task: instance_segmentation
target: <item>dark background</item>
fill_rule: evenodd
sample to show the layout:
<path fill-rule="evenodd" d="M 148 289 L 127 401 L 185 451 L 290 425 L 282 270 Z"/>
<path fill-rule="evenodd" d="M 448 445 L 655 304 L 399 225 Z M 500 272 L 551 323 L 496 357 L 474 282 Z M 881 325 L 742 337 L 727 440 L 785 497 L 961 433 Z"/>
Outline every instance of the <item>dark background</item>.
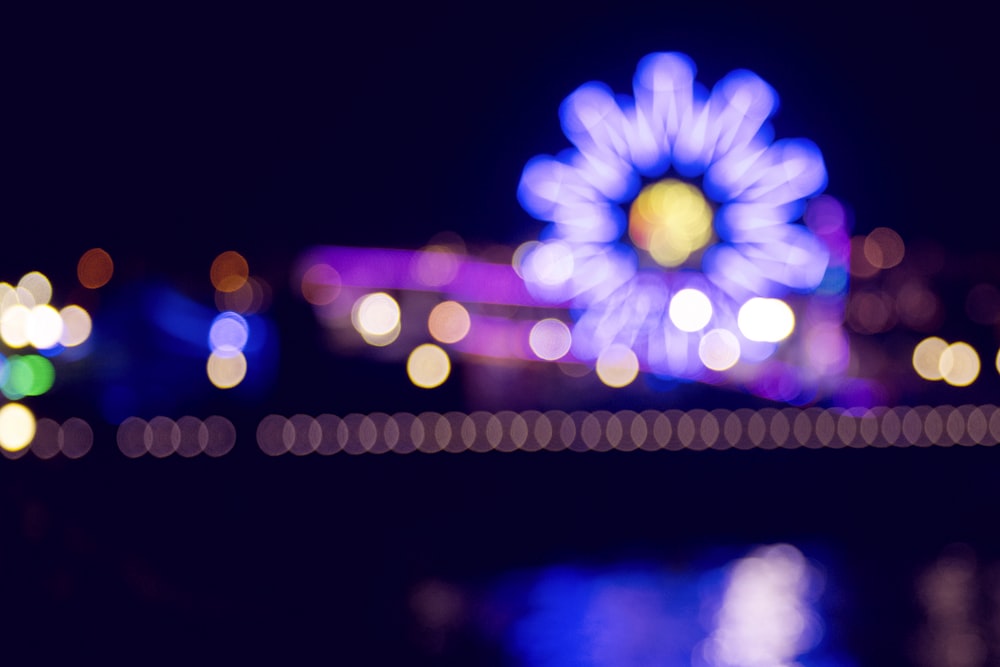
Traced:
<path fill-rule="evenodd" d="M 828 191 L 853 208 L 858 233 L 889 225 L 911 243 L 934 241 L 947 255 L 948 339 L 966 335 L 995 345 L 995 333 L 963 320 L 962 291 L 981 279 L 967 267 L 988 264 L 995 248 L 997 126 L 992 95 L 996 64 L 986 37 L 991 21 L 962 3 L 901 13 L 871 3 L 767 4 L 618 2 L 447 6 L 362 4 L 330 12 L 57 8 L 5 20 L 0 39 L 3 111 L 0 151 L 0 281 L 41 269 L 67 297 L 81 253 L 98 245 L 115 257 L 117 274 L 94 308 L 95 326 L 128 285 L 165 284 L 211 307 L 208 266 L 220 251 L 237 248 L 275 289 L 271 316 L 280 335 L 280 367 L 271 385 L 251 399 L 192 389 L 178 382 L 180 414 L 225 414 L 239 429 L 235 451 L 221 459 L 125 460 L 94 401 L 101 373 L 37 401 L 39 416 L 88 418 L 96 430 L 94 450 L 83 459 L 0 461 L 0 611 L 21 649 L 39 657 L 108 651 L 130 660 L 266 657 L 346 664 L 504 664 L 503 651 L 471 629 L 440 653 L 424 651 L 407 601 L 415 585 L 432 577 L 475 591 L 508 571 L 561 562 L 604 563 L 635 555 L 674 560 L 708 548 L 789 540 L 831 554 L 842 592 L 839 639 L 860 664 L 906 664 L 906 644 L 918 621 L 913 591 L 914 574 L 951 542 L 971 543 L 987 561 L 997 555 L 994 449 L 792 451 L 266 458 L 251 435 L 264 414 L 467 409 L 461 373 L 435 394 L 411 388 L 398 367 L 339 357 L 324 348 L 313 314 L 288 288 L 290 265 L 311 244 L 416 248 L 446 229 L 473 243 L 514 245 L 537 235 L 540 225 L 521 211 L 513 194 L 526 159 L 566 148 L 557 120 L 558 103 L 577 85 L 596 78 L 627 94 L 636 62 L 650 51 L 679 50 L 693 57 L 706 84 L 739 67 L 756 71 L 780 92 L 777 136 L 807 136 L 822 148 L 830 176 Z M 684 389 L 636 399 L 669 407 L 759 406 L 759 402 Z M 965 391 L 931 395 L 927 402 L 994 402 L 992 377 Z M 631 407 L 610 392 L 573 401 Z"/>

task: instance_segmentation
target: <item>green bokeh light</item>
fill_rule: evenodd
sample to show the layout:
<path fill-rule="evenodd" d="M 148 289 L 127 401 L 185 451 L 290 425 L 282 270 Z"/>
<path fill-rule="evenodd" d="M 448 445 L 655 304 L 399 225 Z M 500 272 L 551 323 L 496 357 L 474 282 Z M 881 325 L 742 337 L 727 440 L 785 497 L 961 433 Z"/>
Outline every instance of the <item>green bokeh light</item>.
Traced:
<path fill-rule="evenodd" d="M 13 355 L 7 359 L 0 374 L 0 390 L 9 400 L 17 400 L 26 396 L 36 396 L 46 393 L 53 385 L 55 377 L 53 364 L 47 359 L 39 355 Z"/>

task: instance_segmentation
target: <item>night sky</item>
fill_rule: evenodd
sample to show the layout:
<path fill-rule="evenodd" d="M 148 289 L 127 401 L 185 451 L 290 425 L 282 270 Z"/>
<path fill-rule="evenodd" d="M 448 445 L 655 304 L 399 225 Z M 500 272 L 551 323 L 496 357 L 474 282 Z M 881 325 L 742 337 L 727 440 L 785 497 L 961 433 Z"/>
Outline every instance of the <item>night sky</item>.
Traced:
<path fill-rule="evenodd" d="M 677 562 L 713 550 L 789 540 L 828 559 L 841 587 L 833 603 L 841 649 L 862 664 L 907 664 L 906 644 L 916 625 L 913 575 L 951 542 L 971 543 L 985 560 L 997 557 L 994 449 L 979 448 L 812 451 L 642 452 L 267 458 L 256 447 L 253 430 L 265 414 L 470 410 L 484 371 L 470 364 L 434 393 L 413 388 L 399 367 L 331 352 L 310 309 L 288 285 L 297 255 L 319 243 L 418 249 L 443 230 L 460 234 L 471 247 L 512 246 L 537 236 L 542 225 L 521 210 L 514 193 L 526 160 L 567 147 L 556 113 L 564 96 L 589 79 L 629 94 L 636 62 L 648 52 L 677 50 L 690 55 L 709 85 L 737 67 L 760 73 L 782 97 L 774 123 L 778 137 L 809 137 L 824 151 L 830 192 L 853 210 L 856 234 L 891 226 L 911 246 L 934 244 L 945 259 L 938 283 L 948 317 L 941 334 L 996 348 L 996 330 L 967 322 L 962 303 L 970 286 L 1000 280 L 994 231 L 997 128 L 992 94 L 997 64 L 986 36 L 992 20 L 963 3 L 897 12 L 869 3 L 661 3 L 623 2 L 438 6 L 365 4 L 325 12 L 55 8 L 5 20 L 1 39 L 4 122 L 0 138 L 0 280 L 11 282 L 30 269 L 46 272 L 63 302 L 77 297 L 76 262 L 88 248 L 103 247 L 116 259 L 115 279 L 88 301 L 100 336 L 93 364 L 32 404 L 40 416 L 86 418 L 95 428 L 94 450 L 81 460 L 0 460 L 0 613 L 6 635 L 39 661 L 93 652 L 138 661 L 255 657 L 349 664 L 509 664 L 498 642 L 469 626 L 442 651 L 426 651 L 407 605 L 412 588 L 431 578 L 479 592 L 509 572 L 563 562 L 612 563 L 628 557 Z M 273 289 L 274 372 L 252 390 L 227 394 L 207 386 L 202 375 L 160 371 L 175 360 L 141 337 L 144 290 L 165 287 L 214 309 L 208 266 L 221 251 L 236 249 Z M 222 459 L 124 459 L 100 398 L 112 378 L 125 376 L 146 415 L 224 415 L 238 427 L 237 445 Z M 619 394 L 607 390 L 559 397 L 562 409 L 761 407 L 761 400 L 687 386 Z M 904 386 L 896 396 L 907 403 L 991 403 L 1000 386 L 984 358 L 984 378 L 968 391 Z M 492 393 L 487 409 L 526 408 L 514 387 Z"/>

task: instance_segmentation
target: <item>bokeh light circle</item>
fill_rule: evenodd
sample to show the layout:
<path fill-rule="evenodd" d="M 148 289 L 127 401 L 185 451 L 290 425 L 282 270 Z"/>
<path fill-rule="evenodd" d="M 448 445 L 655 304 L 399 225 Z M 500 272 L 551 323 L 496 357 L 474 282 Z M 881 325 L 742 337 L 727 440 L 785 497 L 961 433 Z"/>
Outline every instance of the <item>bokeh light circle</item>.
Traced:
<path fill-rule="evenodd" d="M 229 453 L 235 445 L 237 437 L 236 428 L 230 420 L 218 415 L 214 415 L 206 418 L 203 423 L 206 434 L 206 440 L 204 444 L 204 452 L 211 457 L 219 457 Z"/>
<path fill-rule="evenodd" d="M 407 374 L 414 385 L 427 389 L 438 387 L 446 381 L 450 373 L 451 364 L 447 354 L 443 349 L 436 345 L 428 343 L 416 347 L 410 354 L 407 361 Z"/>
<path fill-rule="evenodd" d="M 36 431 L 30 447 L 32 453 L 37 457 L 44 460 L 54 458 L 59 452 L 61 447 L 60 442 L 62 434 L 62 428 L 57 421 L 46 418 L 42 418 L 36 420 Z"/>
<path fill-rule="evenodd" d="M 394 298 L 383 292 L 379 292 L 363 296 L 355 304 L 352 314 L 352 320 L 355 327 L 360 333 L 375 336 L 383 336 L 389 334 L 400 325 L 401 313 L 399 305 Z"/>
<path fill-rule="evenodd" d="M 318 263 L 306 270 L 302 277 L 300 285 L 303 298 L 312 305 L 317 306 L 327 305 L 336 300 L 342 289 L 342 280 L 340 274 L 330 265 L 323 263 Z"/>
<path fill-rule="evenodd" d="M 10 452 L 20 451 L 29 445 L 34 437 L 36 429 L 36 422 L 34 414 L 26 407 L 18 403 L 9 403 L 0 408 L 0 447 Z"/>
<path fill-rule="evenodd" d="M 247 374 L 247 361 L 242 352 L 223 355 L 213 351 L 210 356 L 207 363 L 207 371 L 208 377 L 212 384 L 218 388 L 223 389 L 233 388 L 241 383 Z"/>
<path fill-rule="evenodd" d="M 964 342 L 957 342 L 950 345 L 941 353 L 940 362 L 940 372 L 943 380 L 948 384 L 959 387 L 964 387 L 972 384 L 979 376 L 981 364 L 978 354 L 972 346 Z"/>
<path fill-rule="evenodd" d="M 469 313 L 463 305 L 454 301 L 446 301 L 436 305 L 432 310 L 428 318 L 428 330 L 432 337 L 439 342 L 449 344 L 459 342 L 469 333 L 471 326 L 471 319 Z"/>
<path fill-rule="evenodd" d="M 948 346 L 947 342 L 938 337 L 928 337 L 921 341 L 915 346 L 912 358 L 912 366 L 921 378 L 932 381 L 941 380 L 942 376 L 940 364 L 942 354 Z"/>
<path fill-rule="evenodd" d="M 119 449 L 127 458 L 139 458 L 148 452 L 148 445 L 146 438 L 148 423 L 139 417 L 128 417 L 119 425 L 116 438 Z"/>
<path fill-rule="evenodd" d="M 730 369 L 739 361 L 741 351 L 739 341 L 735 334 L 725 329 L 713 329 L 706 333 L 699 342 L 698 351 L 699 357 L 705 367 L 715 371 L 724 371 Z"/>
<path fill-rule="evenodd" d="M 675 267 L 684 263 L 690 255 L 708 244 L 712 238 L 712 222 L 713 212 L 702 193 L 696 186 L 674 179 L 664 179 L 643 188 L 632 204 L 629 214 L 628 234 L 637 247 L 648 251 L 656 263 L 666 267 Z"/>
<path fill-rule="evenodd" d="M 59 312 L 49 304 L 43 304 L 34 306 L 26 323 L 25 331 L 29 344 L 40 350 L 52 348 L 60 342 L 63 334 L 64 324 Z"/>
<path fill-rule="evenodd" d="M 779 342 L 790 336 L 795 327 L 795 314 L 785 301 L 774 298 L 755 297 L 750 299 L 741 306 L 738 313 L 737 324 L 742 334 L 749 340 L 757 342 Z"/>
<path fill-rule="evenodd" d="M 864 256 L 871 265 L 879 269 L 887 269 L 897 266 L 902 261 L 905 251 L 904 243 L 898 233 L 891 229 L 884 227 L 877 227 L 864 239 L 863 248 Z"/>
<path fill-rule="evenodd" d="M 104 250 L 100 248 L 93 248 L 84 253 L 79 260 L 77 268 L 77 277 L 82 286 L 89 289 L 97 289 L 107 284 L 113 276 L 114 264 L 110 255 Z"/>
<path fill-rule="evenodd" d="M 0 375 L 0 390 L 4 395 L 13 400 L 17 400 L 26 396 L 38 396 L 47 392 L 52 386 L 54 382 L 54 368 L 51 362 L 44 357 L 34 354 L 28 355 L 13 355 L 7 360 L 4 368 Z"/>
<path fill-rule="evenodd" d="M 31 316 L 31 310 L 23 304 L 17 303 L 4 309 L 0 319 L 0 337 L 7 346 L 16 349 L 29 346 L 28 327 Z"/>
<path fill-rule="evenodd" d="M 596 371 L 600 380 L 609 387 L 620 388 L 628 385 L 636 379 L 639 371 L 639 365 L 637 356 L 629 347 L 619 344 L 614 344 L 602 351 L 598 357 L 596 365 Z"/>
<path fill-rule="evenodd" d="M 568 353 L 572 344 L 572 337 L 569 327 L 562 321 L 552 318 L 547 318 L 536 323 L 532 328 L 529 334 L 529 345 L 533 353 L 541 359 L 549 361 L 560 359 Z"/>
<path fill-rule="evenodd" d="M 249 340 L 249 327 L 246 319 L 239 314 L 231 311 L 220 313 L 213 321 L 209 333 L 209 341 L 211 350 L 220 356 L 233 356 L 243 350 Z"/>
<path fill-rule="evenodd" d="M 686 288 L 678 291 L 670 300 L 668 311 L 670 319 L 679 330 L 687 332 L 694 332 L 703 329 L 711 320 L 713 309 L 709 298 L 701 291 L 691 288 Z"/>
<path fill-rule="evenodd" d="M 66 347 L 74 347 L 83 344 L 89 337 L 92 331 L 92 321 L 88 311 L 77 305 L 69 305 L 60 310 L 59 314 L 62 320 L 63 328 L 59 343 Z"/>
<path fill-rule="evenodd" d="M 32 304 L 36 306 L 44 305 L 50 302 L 52 295 L 52 288 L 50 280 L 43 274 L 37 271 L 33 271 L 24 275 L 19 281 L 17 286 L 19 291 L 22 290 L 30 294 Z"/>
<path fill-rule="evenodd" d="M 221 292 L 234 292 L 245 284 L 249 275 L 249 267 L 247 261 L 240 253 L 233 251 L 226 251 L 217 256 L 210 267 L 210 279 L 213 286 Z"/>

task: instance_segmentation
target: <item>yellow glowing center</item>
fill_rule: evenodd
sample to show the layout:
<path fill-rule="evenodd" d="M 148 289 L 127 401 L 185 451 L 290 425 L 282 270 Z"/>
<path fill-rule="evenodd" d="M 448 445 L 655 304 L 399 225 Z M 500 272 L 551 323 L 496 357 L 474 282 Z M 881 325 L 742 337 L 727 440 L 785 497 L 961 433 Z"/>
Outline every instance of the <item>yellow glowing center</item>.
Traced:
<path fill-rule="evenodd" d="M 629 235 L 636 246 L 649 252 L 654 261 L 665 267 L 675 267 L 684 263 L 692 254 L 706 246 L 712 240 L 712 209 L 699 189 L 692 185 L 673 179 L 664 179 L 643 188 L 632 204 L 629 216 Z"/>

